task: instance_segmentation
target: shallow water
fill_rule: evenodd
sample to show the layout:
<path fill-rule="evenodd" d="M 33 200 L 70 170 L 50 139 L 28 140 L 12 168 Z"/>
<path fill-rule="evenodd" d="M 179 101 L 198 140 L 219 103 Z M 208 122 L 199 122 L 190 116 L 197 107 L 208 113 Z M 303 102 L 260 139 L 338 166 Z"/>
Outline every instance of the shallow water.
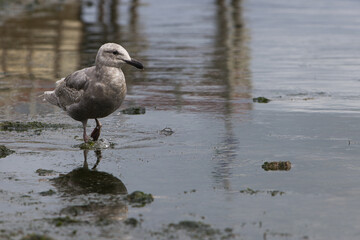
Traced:
<path fill-rule="evenodd" d="M 238 239 L 358 239 L 359 235 L 360 165 L 358 161 L 360 146 L 358 123 L 360 102 L 359 87 L 359 16 L 360 4 L 356 1 L 302 1 L 298 3 L 286 1 L 160 1 L 115 1 L 53 2 L 43 6 L 6 6 L 15 9 L 16 14 L 1 10 L 0 21 L 0 115 L 2 120 L 35 121 L 70 124 L 67 128 L 22 131 L 1 132 L 0 143 L 17 152 L 0 160 L 0 238 L 18 239 L 30 233 L 45 234 L 56 239 L 115 239 L 168 239 L 171 234 L 180 239 L 196 238 L 189 230 L 169 232 L 168 224 L 188 220 L 208 224 L 222 233 L 199 237 L 214 239 L 222 237 Z M 125 201 L 119 192 L 105 194 L 73 181 L 70 190 L 53 183 L 60 174 L 73 175 L 84 163 L 84 150 L 80 149 L 82 130 L 80 124 L 64 114 L 61 110 L 43 102 L 39 94 L 54 87 L 55 81 L 77 69 L 93 64 L 97 48 L 104 42 L 120 42 L 133 57 L 144 62 L 145 71 L 125 67 L 129 93 L 121 109 L 131 106 L 142 106 L 147 109 L 144 115 L 126 115 L 118 111 L 102 120 L 102 137 L 113 146 L 96 152 L 89 151 L 87 157 L 88 169 L 97 164 L 97 173 L 92 178 L 105 186 L 107 179 L 124 187 L 128 193 L 138 190 L 153 194 L 155 201 L 139 209 Z M 287 171 L 264 171 L 263 162 L 291 161 L 291 169 Z M 52 219 L 67 216 L 79 222 L 57 226 Z M 262 96 L 272 99 L 268 104 L 254 103 L 252 99 Z M 135 228 L 125 224 L 123 220 L 133 218 L 140 222 Z M 37 169 L 54 170 L 50 175 L 38 176 Z M 175 133 L 166 135 L 160 130 L 169 127 Z M 226 235 L 226 228 L 231 228 L 234 235 Z M 52 189 L 54 194 L 39 194 Z"/>

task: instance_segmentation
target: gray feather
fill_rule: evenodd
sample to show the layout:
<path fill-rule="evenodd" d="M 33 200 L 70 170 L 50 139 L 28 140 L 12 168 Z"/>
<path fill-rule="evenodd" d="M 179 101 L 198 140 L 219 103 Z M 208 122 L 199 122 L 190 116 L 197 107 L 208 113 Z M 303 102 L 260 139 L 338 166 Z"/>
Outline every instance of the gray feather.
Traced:
<path fill-rule="evenodd" d="M 60 107 L 59 104 L 58 99 L 55 94 L 55 91 L 45 91 L 43 95 L 44 96 L 44 100 L 45 100 L 52 104 Z"/>

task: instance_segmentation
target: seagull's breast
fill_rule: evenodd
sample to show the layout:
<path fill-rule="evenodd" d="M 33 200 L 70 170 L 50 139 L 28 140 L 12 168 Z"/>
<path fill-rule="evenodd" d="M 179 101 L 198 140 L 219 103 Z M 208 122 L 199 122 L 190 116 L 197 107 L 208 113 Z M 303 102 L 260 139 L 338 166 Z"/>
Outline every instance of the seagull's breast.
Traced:
<path fill-rule="evenodd" d="M 89 83 L 89 85 L 83 95 L 81 101 L 77 104 L 72 105 L 68 112 L 68 114 L 77 120 L 85 119 L 98 118 L 106 117 L 112 113 L 120 107 L 125 97 L 126 93 L 126 85 L 125 78 L 121 70 L 120 71 L 116 69 L 117 71 L 112 72 L 108 71 L 102 71 L 98 73 L 98 77 Z"/>
<path fill-rule="evenodd" d="M 91 90 L 87 96 L 84 100 L 83 104 L 86 105 L 87 110 L 90 114 L 92 119 L 96 117 L 99 118 L 104 117 L 112 113 L 119 108 L 123 101 L 125 97 L 126 93 L 126 84 L 122 84 L 118 81 L 109 81 L 105 82 L 99 82 L 95 83 L 91 88 Z"/>

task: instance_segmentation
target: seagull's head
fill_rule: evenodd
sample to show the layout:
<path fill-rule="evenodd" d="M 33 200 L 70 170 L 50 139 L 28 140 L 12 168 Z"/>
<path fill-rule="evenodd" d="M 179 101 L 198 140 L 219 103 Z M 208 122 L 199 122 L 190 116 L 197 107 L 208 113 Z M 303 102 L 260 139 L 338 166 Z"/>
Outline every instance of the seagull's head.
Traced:
<path fill-rule="evenodd" d="M 102 45 L 98 51 L 96 58 L 96 65 L 112 67 L 121 68 L 125 63 L 133 66 L 139 69 L 143 69 L 144 68 L 143 64 L 136 60 L 130 57 L 128 51 L 127 53 L 126 49 L 119 45 L 115 43 L 107 43 L 103 45 Z"/>

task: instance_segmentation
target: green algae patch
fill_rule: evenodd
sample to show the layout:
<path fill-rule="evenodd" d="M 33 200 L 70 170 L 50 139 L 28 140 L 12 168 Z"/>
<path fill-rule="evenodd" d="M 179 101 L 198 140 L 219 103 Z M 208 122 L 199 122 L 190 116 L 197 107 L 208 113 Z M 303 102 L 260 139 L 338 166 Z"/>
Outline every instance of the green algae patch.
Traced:
<path fill-rule="evenodd" d="M 11 150 L 5 146 L 4 145 L 0 145 L 0 158 L 4 158 L 9 155 L 15 152 L 16 151 Z"/>
<path fill-rule="evenodd" d="M 96 146 L 96 141 L 91 141 L 90 139 L 90 141 L 82 143 L 82 144 L 77 145 L 80 149 L 87 150 L 92 150 L 97 149 Z"/>
<path fill-rule="evenodd" d="M 175 224 L 172 223 L 167 226 L 177 229 L 195 230 L 203 229 L 210 230 L 209 233 L 216 233 L 219 231 L 217 230 L 211 229 L 211 227 L 209 224 L 201 223 L 203 222 L 189 221 L 180 221 L 179 223 Z"/>
<path fill-rule="evenodd" d="M 272 196 L 273 197 L 278 195 L 282 196 L 281 195 L 285 194 L 285 192 L 276 190 L 270 190 L 264 191 L 258 190 L 254 190 L 250 188 L 246 188 L 248 189 L 240 190 L 240 193 L 246 194 L 253 195 L 260 193 L 266 193 Z"/>
<path fill-rule="evenodd" d="M 260 103 L 267 103 L 271 101 L 271 100 L 265 97 L 256 97 L 258 98 L 253 98 L 253 102 Z"/>
<path fill-rule="evenodd" d="M 60 217 L 52 219 L 51 222 L 57 227 L 65 226 L 67 225 L 80 223 L 80 221 L 79 221 L 71 218 L 67 216 L 65 217 Z"/>
<path fill-rule="evenodd" d="M 267 193 L 274 197 L 274 196 L 278 195 L 282 196 L 281 195 L 285 194 L 285 192 L 276 190 L 272 190 L 274 191 L 267 191 Z"/>
<path fill-rule="evenodd" d="M 154 201 L 152 194 L 147 194 L 140 191 L 134 191 L 133 193 L 129 194 L 126 196 L 126 200 L 134 207 L 142 207 Z"/>
<path fill-rule="evenodd" d="M 129 218 L 127 219 L 123 222 L 127 225 L 131 225 L 129 226 L 136 227 L 139 223 L 139 221 L 137 219 L 133 218 Z"/>
<path fill-rule="evenodd" d="M 250 188 L 246 188 L 248 189 L 240 190 L 240 193 L 243 193 L 252 195 L 256 194 L 260 192 L 259 190 L 254 190 Z"/>
<path fill-rule="evenodd" d="M 185 220 L 178 223 L 170 223 L 164 228 L 162 232 L 153 232 L 152 234 L 156 236 L 160 239 L 184 239 L 184 238 L 188 239 L 205 240 L 205 239 L 210 240 L 214 240 L 221 239 L 225 240 L 230 239 L 237 239 L 239 236 L 233 233 L 233 228 L 227 228 L 224 230 L 214 228 L 209 224 L 204 223 L 200 221 L 193 221 Z"/>
<path fill-rule="evenodd" d="M 23 240 L 54 240 L 54 239 L 46 235 L 34 234 L 29 234 L 20 239 Z"/>
<path fill-rule="evenodd" d="M 56 175 L 56 172 L 53 170 L 41 169 L 37 169 L 36 172 L 39 176 L 51 176 Z"/>
<path fill-rule="evenodd" d="M 104 198 L 100 196 L 96 196 L 89 201 L 81 205 L 76 205 L 68 206 L 60 210 L 60 215 L 72 217 L 78 217 L 81 219 L 90 215 L 92 216 L 91 224 L 92 223 L 96 222 L 96 224 L 104 226 L 109 225 L 116 223 L 118 218 L 126 218 L 128 209 L 127 202 L 123 201 L 122 197 L 116 196 L 106 197 Z"/>
<path fill-rule="evenodd" d="M 86 142 L 73 146 L 76 148 L 79 148 L 83 150 L 94 150 L 103 149 L 114 148 L 115 144 L 106 140 L 107 139 L 100 139 L 96 141 L 88 140 L 90 141 Z"/>
<path fill-rule="evenodd" d="M 278 239 L 283 238 L 288 239 L 292 237 L 293 235 L 289 233 L 283 232 L 275 232 L 271 231 L 268 229 L 264 232 L 263 237 L 263 239 Z M 304 239 L 310 239 L 307 237 L 303 237 L 305 238 L 301 238 Z"/>
<path fill-rule="evenodd" d="M 291 163 L 290 161 L 286 161 L 284 162 L 281 161 L 277 162 L 264 162 L 264 165 L 263 163 L 262 168 L 266 171 L 289 171 L 291 168 Z"/>
<path fill-rule="evenodd" d="M 53 190 L 51 188 L 50 190 L 41 192 L 39 194 L 42 196 L 51 196 L 57 193 Z"/>
<path fill-rule="evenodd" d="M 10 121 L 0 122 L 0 130 L 3 131 L 13 131 L 20 132 L 32 130 L 39 130 L 50 129 L 55 130 L 60 129 L 71 128 L 71 126 L 67 124 L 61 124 L 45 123 L 36 121 L 28 122 L 22 122 L 18 121 L 12 122 Z"/>
<path fill-rule="evenodd" d="M 130 107 L 125 109 L 120 112 L 124 113 L 122 114 L 135 115 L 145 114 L 146 110 L 144 107 L 133 106 L 135 107 Z"/>

